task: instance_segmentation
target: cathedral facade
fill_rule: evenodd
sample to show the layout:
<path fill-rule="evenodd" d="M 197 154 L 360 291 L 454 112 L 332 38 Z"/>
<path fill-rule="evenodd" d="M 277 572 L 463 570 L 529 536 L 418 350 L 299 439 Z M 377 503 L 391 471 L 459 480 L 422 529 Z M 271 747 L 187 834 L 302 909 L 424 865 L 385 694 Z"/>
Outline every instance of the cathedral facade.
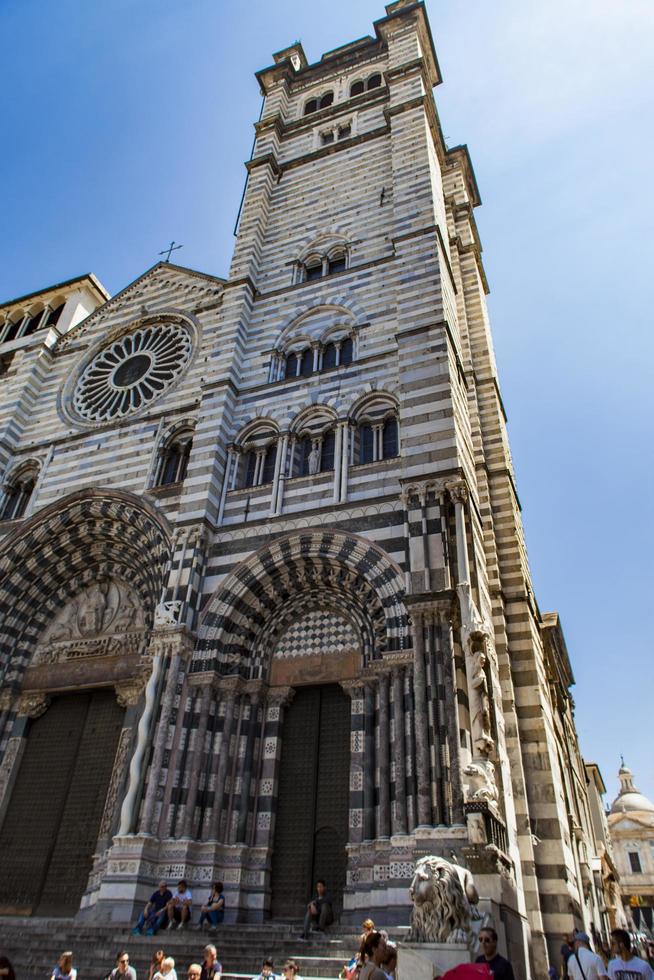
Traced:
<path fill-rule="evenodd" d="M 374 26 L 374 34 L 308 62 L 299 43 L 281 51 L 257 77 L 264 97 L 229 276 L 225 280 L 161 262 L 111 299 L 91 275 L 27 296 L 1 307 L 0 538 L 0 913 L 128 920 L 159 878 L 185 878 L 200 892 L 216 878 L 226 882 L 228 918 L 251 921 L 299 916 L 315 877 L 328 879 L 341 921 L 407 922 L 409 881 L 416 858 L 434 852 L 470 867 L 510 955 L 541 973 L 564 932 L 602 914 L 593 887 L 582 762 L 571 770 L 562 747 L 576 741 L 568 691 L 572 676 L 558 620 L 541 616 L 532 586 L 485 301 L 487 287 L 473 210 L 481 201 L 467 149 L 445 145 L 431 89 L 442 81 L 423 4 L 398 0 Z"/>

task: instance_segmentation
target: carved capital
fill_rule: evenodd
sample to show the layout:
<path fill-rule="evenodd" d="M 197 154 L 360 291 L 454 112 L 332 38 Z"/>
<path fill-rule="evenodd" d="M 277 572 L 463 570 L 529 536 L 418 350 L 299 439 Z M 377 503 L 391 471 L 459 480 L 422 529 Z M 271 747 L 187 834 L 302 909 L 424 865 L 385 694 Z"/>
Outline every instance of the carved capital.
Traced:
<path fill-rule="evenodd" d="M 18 707 L 18 714 L 34 719 L 39 717 L 45 713 L 50 703 L 50 699 L 44 692 L 30 692 L 21 695 Z"/>
<path fill-rule="evenodd" d="M 464 504 L 468 499 L 469 494 L 467 485 L 463 481 L 459 482 L 446 484 L 446 488 L 453 502 Z"/>
<path fill-rule="evenodd" d="M 195 638 L 184 626 L 167 624 L 156 626 L 151 635 L 149 649 L 154 656 L 158 655 L 169 658 L 177 654 L 184 659 L 189 659 L 195 645 Z"/>
<path fill-rule="evenodd" d="M 359 699 L 363 697 L 364 685 L 363 680 L 347 680 L 339 682 L 341 687 L 345 693 L 347 695 L 352 699 Z"/>
<path fill-rule="evenodd" d="M 295 688 L 291 687 L 277 687 L 269 690 L 266 699 L 269 706 L 287 707 L 293 699 L 295 692 Z"/>
<path fill-rule="evenodd" d="M 11 707 L 15 698 L 15 693 L 8 688 L 0 691 L 0 711 L 9 710 Z"/>
<path fill-rule="evenodd" d="M 137 704 L 143 692 L 145 684 L 143 677 L 139 676 L 117 683 L 115 688 L 117 699 L 119 705 L 126 708 Z"/>

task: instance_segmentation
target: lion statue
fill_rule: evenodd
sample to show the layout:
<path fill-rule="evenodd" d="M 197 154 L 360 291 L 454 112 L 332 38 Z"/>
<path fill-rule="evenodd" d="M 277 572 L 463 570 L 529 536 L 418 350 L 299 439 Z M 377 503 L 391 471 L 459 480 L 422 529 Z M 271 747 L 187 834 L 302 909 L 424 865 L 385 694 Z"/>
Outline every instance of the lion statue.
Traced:
<path fill-rule="evenodd" d="M 409 891 L 413 906 L 410 921 L 409 941 L 437 943 L 464 943 L 469 945 L 475 941 L 470 921 L 480 917 L 476 906 L 480 899 L 470 871 L 448 861 L 441 857 L 429 855 L 422 858 L 417 862 Z"/>

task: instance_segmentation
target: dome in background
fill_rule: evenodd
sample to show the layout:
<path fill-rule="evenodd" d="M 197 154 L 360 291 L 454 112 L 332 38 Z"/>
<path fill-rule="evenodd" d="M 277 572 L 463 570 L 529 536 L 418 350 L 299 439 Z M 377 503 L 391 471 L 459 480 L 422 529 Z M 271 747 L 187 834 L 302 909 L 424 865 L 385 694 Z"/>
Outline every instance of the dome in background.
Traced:
<path fill-rule="evenodd" d="M 628 812 L 642 811 L 654 814 L 654 803 L 638 791 L 634 784 L 632 771 L 626 766 L 623 761 L 618 774 L 620 780 L 621 786 L 620 792 L 614 801 L 609 812 L 613 814 Z"/>

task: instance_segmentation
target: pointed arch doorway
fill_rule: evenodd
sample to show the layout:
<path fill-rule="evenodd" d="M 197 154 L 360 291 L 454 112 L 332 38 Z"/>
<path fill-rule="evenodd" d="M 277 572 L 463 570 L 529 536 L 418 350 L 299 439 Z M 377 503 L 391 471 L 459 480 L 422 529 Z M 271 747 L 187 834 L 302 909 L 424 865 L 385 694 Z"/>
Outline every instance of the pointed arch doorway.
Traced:
<path fill-rule="evenodd" d="M 348 827 L 350 744 L 350 700 L 337 683 L 298 688 L 285 713 L 282 729 L 282 745 L 272 862 L 272 879 L 271 912 L 273 917 L 287 919 L 301 917 L 318 878 L 324 878 L 333 895 L 335 915 L 340 913 L 346 878 Z"/>

